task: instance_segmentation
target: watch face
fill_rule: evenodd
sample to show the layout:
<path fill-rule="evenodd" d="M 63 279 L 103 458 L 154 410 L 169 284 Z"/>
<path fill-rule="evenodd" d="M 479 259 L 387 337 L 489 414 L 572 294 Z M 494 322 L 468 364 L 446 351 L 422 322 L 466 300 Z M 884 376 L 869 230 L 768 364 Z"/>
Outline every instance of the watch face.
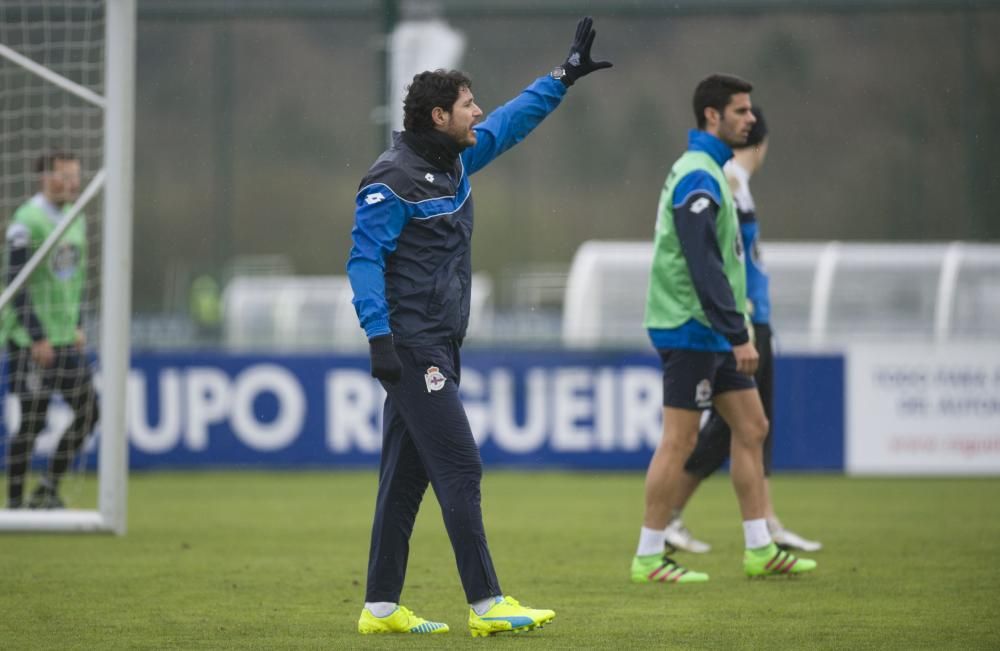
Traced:
<path fill-rule="evenodd" d="M 565 69 L 561 66 L 557 66 L 551 71 L 550 76 L 553 78 L 558 80 L 564 77 L 566 73 Z"/>

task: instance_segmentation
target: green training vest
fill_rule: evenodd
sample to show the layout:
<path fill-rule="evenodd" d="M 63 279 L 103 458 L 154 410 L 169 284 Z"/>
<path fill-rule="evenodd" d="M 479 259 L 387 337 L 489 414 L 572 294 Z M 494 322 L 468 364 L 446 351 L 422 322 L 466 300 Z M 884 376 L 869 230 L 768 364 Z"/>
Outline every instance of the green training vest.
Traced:
<path fill-rule="evenodd" d="M 644 322 L 645 328 L 664 329 L 676 329 L 693 318 L 707 327 L 711 328 L 696 292 L 676 231 L 672 197 L 676 186 L 681 179 L 692 172 L 702 170 L 710 174 L 718 183 L 722 196 L 722 202 L 716 218 L 716 234 L 723 261 L 723 268 L 733 292 L 737 308 L 746 313 L 746 280 L 743 248 L 735 205 L 730 187 L 721 167 L 706 152 L 686 151 L 674 164 L 667 178 L 659 200 L 658 213 L 654 243 L 654 255 L 650 278 Z"/>
<path fill-rule="evenodd" d="M 53 346 L 67 345 L 75 342 L 80 316 L 81 300 L 87 260 L 87 249 L 85 215 L 80 215 L 29 278 L 26 284 L 32 308 L 41 324 L 46 337 Z M 30 251 L 35 252 L 58 225 L 43 208 L 32 199 L 18 209 L 12 218 L 12 223 L 24 224 L 30 232 Z M 18 347 L 30 347 L 32 340 L 9 303 L 4 309 L 0 323 L 0 343 L 10 338 Z M 4 276 L 6 279 L 9 261 L 4 253 Z"/>

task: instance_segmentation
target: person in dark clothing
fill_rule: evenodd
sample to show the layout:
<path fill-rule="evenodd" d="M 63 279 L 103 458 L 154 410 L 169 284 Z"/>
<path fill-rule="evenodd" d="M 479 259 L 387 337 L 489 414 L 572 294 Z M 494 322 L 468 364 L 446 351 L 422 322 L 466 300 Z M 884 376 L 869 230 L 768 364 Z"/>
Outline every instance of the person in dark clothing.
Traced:
<path fill-rule="evenodd" d="M 6 454 L 8 488 L 7 508 L 20 508 L 24 502 L 24 485 L 36 437 L 45 427 L 49 402 L 54 392 L 59 392 L 73 410 L 74 419 L 61 436 L 46 473 L 28 499 L 27 506 L 34 509 L 61 509 L 64 505 L 59 493 L 59 482 L 99 418 L 98 402 L 91 371 L 84 353 L 85 336 L 81 325 L 82 305 L 87 266 L 87 241 L 85 219 L 79 218 L 68 227 L 41 265 L 37 266 L 0 316 L 0 339 L 7 342 L 7 369 L 8 391 L 17 397 L 20 407 L 20 425 L 9 439 Z M 18 276 L 34 254 L 61 224 L 77 198 L 80 186 L 80 162 L 71 152 L 56 152 L 39 157 L 35 167 L 40 179 L 40 191 L 17 209 L 6 232 L 5 260 L 6 282 L 10 283 Z"/>
<path fill-rule="evenodd" d="M 475 102 L 469 77 L 459 71 L 426 71 L 415 76 L 404 101 L 404 132 L 394 134 L 393 145 L 377 159 L 360 184 L 356 199 L 353 245 L 347 266 L 359 320 L 370 342 L 371 373 L 387 391 L 379 483 L 369 558 L 366 600 L 358 625 L 360 633 L 443 633 L 448 625 L 424 620 L 399 604 L 408 558 L 410 533 L 423 495 L 429 483 L 437 496 L 470 609 L 468 624 L 474 637 L 537 628 L 554 619 L 554 611 L 526 608 L 501 591 L 483 529 L 480 496 L 482 462 L 459 396 L 460 350 L 469 323 L 473 206 L 469 177 L 528 135 L 559 104 L 570 86 L 582 77 L 612 64 L 592 59 L 590 53 L 596 33 L 588 16 L 580 21 L 567 60 L 486 118 Z"/>

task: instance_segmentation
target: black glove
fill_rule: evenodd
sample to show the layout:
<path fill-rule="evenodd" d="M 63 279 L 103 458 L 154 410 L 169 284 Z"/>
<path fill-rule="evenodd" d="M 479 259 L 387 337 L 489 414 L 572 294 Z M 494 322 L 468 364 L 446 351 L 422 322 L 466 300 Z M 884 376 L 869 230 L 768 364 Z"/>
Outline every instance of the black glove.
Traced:
<path fill-rule="evenodd" d="M 390 384 L 395 384 L 400 380 L 402 373 L 402 364 L 395 350 L 391 333 L 385 335 L 377 336 L 369 340 L 370 350 L 371 376 Z"/>
<path fill-rule="evenodd" d="M 588 16 L 581 19 L 578 24 L 575 38 L 563 67 L 565 74 L 561 79 L 568 88 L 579 78 L 597 70 L 613 67 L 610 61 L 593 61 L 591 57 L 591 48 L 597 32 L 592 29 L 593 19 Z"/>

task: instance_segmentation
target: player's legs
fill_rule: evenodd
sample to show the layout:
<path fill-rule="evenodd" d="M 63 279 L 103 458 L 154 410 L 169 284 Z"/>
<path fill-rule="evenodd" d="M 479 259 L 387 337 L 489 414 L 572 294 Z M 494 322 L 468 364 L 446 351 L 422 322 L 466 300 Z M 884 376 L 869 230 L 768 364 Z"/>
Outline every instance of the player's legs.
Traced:
<path fill-rule="evenodd" d="M 371 538 L 366 594 L 366 602 L 385 602 L 398 603 L 404 582 L 409 550 L 409 541 L 417 513 L 429 480 L 404 422 L 391 397 L 387 396 L 384 407 L 383 428 L 383 441 L 380 466 L 379 485 Z"/>
<path fill-rule="evenodd" d="M 7 477 L 7 504 L 10 509 L 20 507 L 23 501 L 24 484 L 35 438 L 44 429 L 47 411 L 51 394 L 47 387 L 47 377 L 35 369 L 30 357 L 30 349 L 10 346 L 8 350 L 8 390 L 18 397 L 21 412 L 19 428 L 8 440 L 6 457 Z"/>
<path fill-rule="evenodd" d="M 730 427 L 714 407 L 709 413 L 699 433 L 696 447 L 685 464 L 686 477 L 674 511 L 674 517 L 667 529 L 667 542 L 673 546 L 688 551 L 705 552 L 710 550 L 710 546 L 694 537 L 686 527 L 681 518 L 682 511 L 701 482 L 721 467 L 729 457 L 732 444 Z M 773 369 L 769 327 L 761 325 L 757 333 L 758 351 L 761 358 L 754 378 L 758 384 L 766 415 L 770 420 L 770 404 Z M 764 476 L 769 474 L 771 464 L 770 427 L 764 443 Z M 769 498 L 765 495 L 766 512 L 769 519 L 774 515 Z"/>
<path fill-rule="evenodd" d="M 773 463 L 773 450 L 774 438 L 772 424 L 764 441 L 763 450 L 764 485 L 767 507 L 766 516 L 770 533 L 775 542 L 781 547 L 811 552 L 821 550 L 822 544 L 818 541 L 808 539 L 784 527 L 776 513 L 770 491 L 769 479 Z M 773 424 L 773 382 L 774 370 L 773 339 L 770 327 L 766 324 L 755 324 L 757 347 L 760 357 L 756 378 L 761 399 L 766 416 Z"/>
<path fill-rule="evenodd" d="M 766 497 L 763 485 L 762 445 L 769 426 L 756 388 L 733 390 L 717 394 L 714 400 L 717 409 L 730 426 L 732 432 L 731 441 L 731 476 L 744 521 L 764 519 L 766 510 Z"/>
<path fill-rule="evenodd" d="M 771 474 L 773 463 L 773 444 L 774 440 L 772 419 L 773 411 L 773 357 L 772 336 L 769 324 L 755 324 L 756 345 L 759 355 L 758 369 L 755 376 L 762 405 L 769 424 L 768 431 L 763 443 L 762 452 L 766 509 L 766 518 L 773 533 L 774 527 L 772 523 L 780 526 L 771 498 L 768 478 Z"/>
<path fill-rule="evenodd" d="M 694 538 L 684 525 L 680 517 L 681 510 L 701 479 L 683 470 L 684 461 L 694 446 L 701 414 L 697 411 L 665 407 L 663 416 L 664 430 L 662 439 L 647 470 L 645 491 L 646 501 L 646 510 L 636 558 L 633 563 L 633 580 L 638 581 L 640 575 L 648 577 L 654 570 L 663 573 L 687 571 L 670 559 L 651 559 L 646 561 L 647 565 L 642 565 L 638 556 L 650 557 L 661 552 L 664 544 L 673 549 L 701 553 L 710 552 L 711 546 Z M 689 574 L 682 575 L 688 581 L 707 580 L 707 575 Z M 650 564 L 653 560 L 658 560 L 655 568 Z"/>
<path fill-rule="evenodd" d="M 645 486 L 645 510 L 639 541 L 630 571 L 632 582 L 700 582 L 708 580 L 708 575 L 688 571 L 663 554 L 667 526 L 671 519 L 676 505 L 689 487 L 686 483 L 691 477 L 684 471 L 684 465 L 695 446 L 702 412 L 710 403 L 716 365 L 714 353 L 683 350 L 661 350 L 660 354 L 663 362 L 664 381 L 663 396 L 663 431 L 661 441 L 650 462 L 647 472 Z"/>
<path fill-rule="evenodd" d="M 756 347 L 760 356 L 755 378 L 765 415 L 771 424 L 773 417 L 773 386 L 774 364 L 771 329 L 767 324 L 755 324 Z M 763 443 L 763 463 L 765 477 L 770 476 L 773 459 L 773 426 L 769 426 L 767 435 Z"/>
<path fill-rule="evenodd" d="M 716 407 L 729 424 L 732 432 L 731 475 L 741 509 L 745 539 L 744 570 L 748 576 L 761 576 L 807 572 L 815 569 L 817 563 L 808 559 L 800 559 L 776 546 L 771 537 L 765 517 L 767 506 L 763 468 L 762 447 L 769 425 L 758 391 L 752 383 L 746 388 L 748 377 L 735 371 L 735 361 L 730 354 L 717 376 Z"/>
<path fill-rule="evenodd" d="M 83 355 L 74 347 L 58 348 L 55 369 L 54 385 L 73 410 L 74 420 L 61 436 L 59 443 L 50 463 L 46 485 L 55 496 L 61 478 L 88 436 L 92 431 L 99 417 L 99 408 L 90 370 Z"/>
<path fill-rule="evenodd" d="M 482 475 L 482 462 L 458 391 L 457 346 L 444 345 L 416 348 L 398 348 L 404 371 L 400 382 L 387 388 L 405 422 L 439 502 L 465 592 L 470 604 L 502 594 L 489 551 L 482 519 L 480 486 Z"/>
<path fill-rule="evenodd" d="M 684 464 L 684 472 L 679 484 L 670 522 L 665 531 L 667 544 L 677 549 L 698 553 L 706 553 L 712 548 L 709 544 L 697 539 L 687 528 L 682 519 L 682 513 L 702 481 L 716 471 L 729 456 L 730 440 L 730 429 L 714 409 L 709 411 L 708 417 L 698 434 L 696 446 Z"/>
<path fill-rule="evenodd" d="M 707 419 L 698 434 L 697 444 L 685 464 L 685 471 L 700 480 L 706 478 L 719 469 L 729 457 L 731 432 L 729 426 L 716 410 L 712 408 Z"/>
<path fill-rule="evenodd" d="M 703 582 L 709 579 L 707 574 L 690 571 L 663 553 L 668 534 L 667 527 L 673 513 L 673 507 L 683 489 L 683 482 L 690 477 L 683 469 L 683 465 L 694 446 L 701 414 L 696 410 L 665 406 L 663 410 L 663 435 L 648 467 L 645 485 L 645 512 L 638 545 L 630 569 L 631 581 L 638 583 L 678 583 Z"/>
<path fill-rule="evenodd" d="M 645 484 L 645 508 L 643 525 L 647 528 L 661 530 L 665 528 L 681 495 L 685 479 L 684 463 L 695 447 L 700 421 L 700 412 L 696 410 L 665 406 L 663 410 L 663 431 L 660 444 L 655 451 L 648 467 Z"/>

